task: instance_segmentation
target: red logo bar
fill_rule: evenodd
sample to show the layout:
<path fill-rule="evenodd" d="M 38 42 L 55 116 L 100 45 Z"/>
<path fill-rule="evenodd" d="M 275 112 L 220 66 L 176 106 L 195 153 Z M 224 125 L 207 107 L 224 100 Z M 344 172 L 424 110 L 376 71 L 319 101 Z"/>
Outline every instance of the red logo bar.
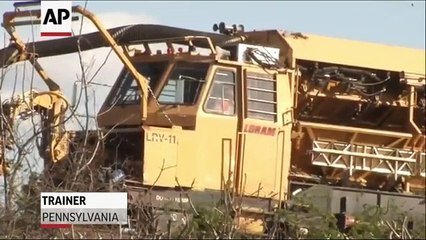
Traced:
<path fill-rule="evenodd" d="M 71 228 L 71 224 L 40 224 L 40 227 L 43 228 Z"/>
<path fill-rule="evenodd" d="M 72 36 L 72 33 L 70 32 L 41 32 L 41 36 L 50 36 L 52 37 L 57 36 L 61 37 L 62 36 Z"/>

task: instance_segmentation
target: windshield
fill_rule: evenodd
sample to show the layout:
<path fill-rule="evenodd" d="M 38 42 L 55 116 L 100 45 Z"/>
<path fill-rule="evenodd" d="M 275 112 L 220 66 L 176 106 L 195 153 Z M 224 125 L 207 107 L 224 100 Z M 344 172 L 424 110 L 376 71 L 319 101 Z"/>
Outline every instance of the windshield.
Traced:
<path fill-rule="evenodd" d="M 176 64 L 168 79 L 167 83 L 162 90 L 158 99 L 161 104 L 177 104 L 190 105 L 195 103 L 197 99 L 202 86 L 204 84 L 207 73 L 209 67 L 209 63 L 181 62 Z"/>
<path fill-rule="evenodd" d="M 110 98 L 108 102 L 110 106 L 111 105 L 119 105 L 140 104 L 140 90 L 135 80 L 126 68 L 120 75 L 118 80 L 118 86 L 113 90 Z M 143 75 L 149 82 L 150 87 L 153 89 L 163 74 L 169 62 L 165 61 L 163 62 L 158 62 L 140 63 L 135 66 L 139 73 Z"/>

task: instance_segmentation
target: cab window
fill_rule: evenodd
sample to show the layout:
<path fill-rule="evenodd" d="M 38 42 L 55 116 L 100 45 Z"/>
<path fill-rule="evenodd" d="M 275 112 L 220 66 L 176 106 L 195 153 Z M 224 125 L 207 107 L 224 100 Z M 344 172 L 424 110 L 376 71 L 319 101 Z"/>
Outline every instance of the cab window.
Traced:
<path fill-rule="evenodd" d="M 234 115 L 236 110 L 235 107 L 235 72 L 228 70 L 218 70 L 215 74 L 213 81 L 212 87 L 211 87 L 205 108 L 205 111 L 211 113 L 223 115 Z"/>
<path fill-rule="evenodd" d="M 118 86 L 113 90 L 108 102 L 109 105 L 119 105 L 140 104 L 140 89 L 136 81 L 128 70 L 124 69 L 120 75 L 118 81 Z M 139 73 L 143 75 L 149 82 L 150 87 L 154 88 L 166 69 L 168 62 L 151 62 L 149 63 L 140 63 L 135 65 L 135 66 Z"/>
<path fill-rule="evenodd" d="M 198 98 L 201 89 L 205 81 L 205 79 L 210 64 L 206 63 L 184 62 L 178 62 L 174 68 L 171 72 L 169 76 L 166 84 L 163 88 L 158 98 L 158 99 L 161 104 L 173 104 L 190 105 L 195 104 Z"/>

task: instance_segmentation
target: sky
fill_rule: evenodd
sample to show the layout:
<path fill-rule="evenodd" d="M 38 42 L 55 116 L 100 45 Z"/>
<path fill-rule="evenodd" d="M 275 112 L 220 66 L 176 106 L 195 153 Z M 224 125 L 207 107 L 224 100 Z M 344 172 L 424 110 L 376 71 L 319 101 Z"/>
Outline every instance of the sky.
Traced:
<path fill-rule="evenodd" d="M 107 27 L 113 27 L 135 23 L 159 24 L 205 31 L 212 31 L 213 24 L 223 21 L 230 24 L 243 24 L 246 30 L 263 29 L 276 29 L 343 38 L 416 48 L 425 48 L 425 1 L 419 1 L 384 1 L 372 2 L 362 1 L 356 2 L 284 1 L 250 1 L 246 2 L 240 1 L 231 2 L 211 1 L 188 2 L 172 1 L 98 1 L 88 0 L 87 5 L 88 9 L 96 14 Z M 48 72 L 62 87 L 69 98 L 72 94 L 72 87 L 77 75 L 81 74 L 76 54 L 47 58 L 40 60 Z M 121 65 L 116 56 L 110 56 L 105 66 L 95 80 L 103 83 L 112 84 L 118 74 Z M 83 59 L 95 65 L 103 62 L 109 50 L 107 48 L 84 52 Z M 2 96 L 10 95 L 12 89 L 15 82 L 12 70 L 6 75 L 7 81 L 1 91 Z M 18 27 L 18 31 L 26 42 L 32 39 L 32 30 L 28 27 Z M 0 11 L 13 10 L 13 1 L 0 1 Z M 6 32 L 1 28 L 0 46 L 5 46 Z M 86 21 L 83 32 L 90 32 L 96 29 Z M 38 41 L 40 38 L 37 34 L 39 30 L 38 25 L 33 31 Z M 85 1 L 73 1 L 74 5 L 79 4 L 84 6 Z M 44 83 L 35 81 L 35 86 L 42 88 Z M 101 105 L 102 96 L 97 96 L 98 101 L 96 105 Z M 96 92 L 105 94 L 109 89 L 102 89 Z M 29 72 L 30 67 L 27 63 L 25 67 Z M 78 23 L 74 23 L 74 29 L 78 28 Z M 66 66 L 67 72 L 62 68 Z"/>
<path fill-rule="evenodd" d="M 425 1 L 379 1 L 375 2 L 365 1 L 354 2 L 344 1 L 340 2 L 300 1 L 257 1 L 234 1 L 201 1 L 197 2 L 163 1 L 152 2 L 144 1 L 94 1 L 89 0 L 86 7 L 96 14 L 107 28 L 130 24 L 159 24 L 205 31 L 212 31 L 213 24 L 221 22 L 232 24 L 243 24 L 246 30 L 277 29 L 364 41 L 415 48 L 425 49 Z M 61 87 L 67 98 L 71 100 L 73 83 L 81 77 L 78 55 L 74 54 L 66 55 L 41 59 L 40 62 L 47 72 Z M 112 85 L 118 75 L 122 65 L 115 55 L 108 57 L 108 48 L 84 52 L 82 57 L 85 66 L 94 65 L 88 76 L 92 76 L 98 67 L 107 59 L 106 63 L 94 79 L 95 82 Z M 31 86 L 31 66 L 27 63 L 21 63 L 11 67 L 5 76 L 4 84 L 0 92 L 2 100 L 14 93 L 29 90 L 30 87 L 40 90 L 45 89 L 43 82 L 35 76 L 33 86 Z M 89 90 L 90 96 L 90 114 L 95 115 L 109 91 L 109 87 L 91 86 Z M 38 34 L 39 29 L 37 25 L 33 30 L 28 27 L 18 27 L 18 31 L 25 41 L 32 41 L 32 31 L 37 40 L 41 40 Z M 0 12 L 13 11 L 13 1 L 0 1 Z M 7 45 L 8 36 L 2 28 L 0 34 L 0 48 Z M 90 32 L 96 29 L 86 21 L 83 32 Z M 84 2 L 74 1 L 74 4 L 84 5 Z M 79 112 L 84 112 L 84 108 L 79 108 Z M 78 30 L 76 22 L 73 29 Z"/>
<path fill-rule="evenodd" d="M 356 2 L 344 1 L 340 2 L 336 1 L 325 2 L 317 1 L 247 1 L 224 2 L 216 1 L 183 2 L 177 1 L 98 1 L 88 0 L 88 9 L 97 14 L 106 14 L 102 20 L 106 21 L 115 14 L 125 14 L 125 19 L 115 18 L 117 25 L 127 21 L 132 22 L 143 19 L 148 22 L 154 22 L 160 24 L 211 31 L 213 24 L 222 21 L 238 24 L 244 24 L 247 29 L 280 29 L 361 40 L 396 45 L 419 48 L 424 48 L 425 36 L 425 1 L 362 1 Z M 0 1 L 0 11 L 13 10 L 13 1 Z M 80 1 L 74 1 L 74 4 L 85 4 Z"/>

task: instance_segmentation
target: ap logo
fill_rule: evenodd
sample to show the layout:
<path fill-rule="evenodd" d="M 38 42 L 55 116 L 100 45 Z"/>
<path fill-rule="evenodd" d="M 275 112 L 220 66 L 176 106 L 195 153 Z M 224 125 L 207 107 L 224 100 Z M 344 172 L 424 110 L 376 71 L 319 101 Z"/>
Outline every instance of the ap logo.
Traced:
<path fill-rule="evenodd" d="M 41 32 L 41 36 L 71 36 L 72 32 L 71 33 L 72 19 L 72 1 L 41 1 L 41 24 L 40 28 Z"/>

